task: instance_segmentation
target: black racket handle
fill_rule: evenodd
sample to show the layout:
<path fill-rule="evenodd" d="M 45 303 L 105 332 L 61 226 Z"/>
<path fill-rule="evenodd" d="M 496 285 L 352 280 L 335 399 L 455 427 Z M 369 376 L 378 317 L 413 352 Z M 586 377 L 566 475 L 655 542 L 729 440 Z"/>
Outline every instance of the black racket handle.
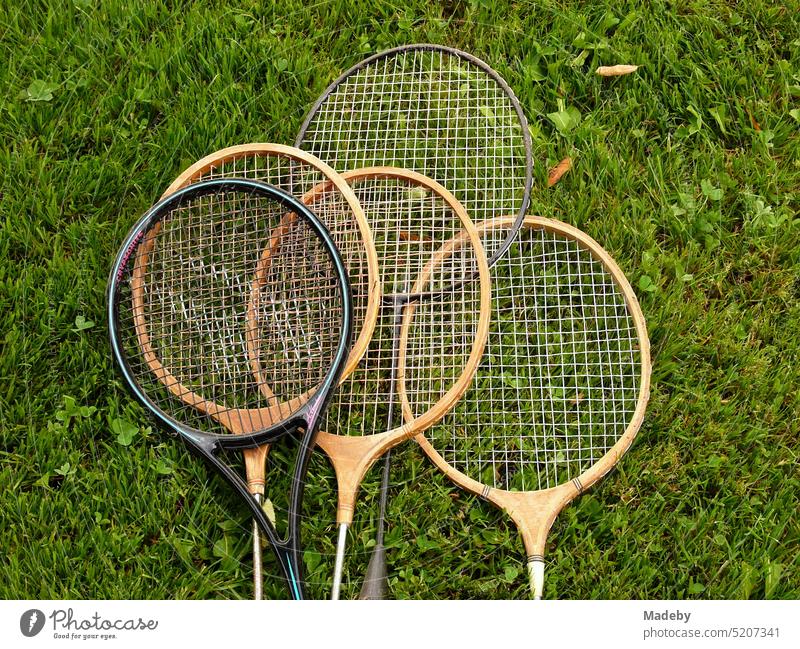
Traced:
<path fill-rule="evenodd" d="M 359 600 L 385 600 L 388 592 L 388 578 L 384 546 L 382 542 L 378 542 L 374 548 L 368 566 L 362 587 L 359 596 Z"/>

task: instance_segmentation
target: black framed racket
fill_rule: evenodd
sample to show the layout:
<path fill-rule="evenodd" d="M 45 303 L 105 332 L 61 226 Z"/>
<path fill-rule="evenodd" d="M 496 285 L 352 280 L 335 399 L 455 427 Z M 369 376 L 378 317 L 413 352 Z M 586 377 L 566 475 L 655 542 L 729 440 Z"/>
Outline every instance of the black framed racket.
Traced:
<path fill-rule="evenodd" d="M 372 55 L 345 71 L 326 88 L 308 112 L 294 144 L 318 157 L 340 172 L 369 167 L 407 169 L 436 181 L 462 204 L 474 225 L 493 224 L 501 215 L 514 214 L 513 227 L 486 229 L 480 239 L 490 267 L 507 252 L 522 224 L 530 201 L 533 165 L 531 135 L 523 109 L 509 84 L 488 63 L 469 53 L 439 44 L 419 43 L 391 49 Z M 386 453 L 382 478 L 377 540 L 361 594 L 361 599 L 382 599 L 388 590 L 383 535 L 390 474 L 390 453 Z M 444 232 L 429 222 L 424 229 L 404 214 L 416 212 L 413 194 L 389 229 L 389 236 L 404 238 L 404 245 L 417 245 L 421 249 Z M 449 285 L 437 289 L 441 296 L 448 291 L 458 294 L 461 280 L 469 278 L 466 274 Z M 381 226 L 374 224 L 366 206 L 367 217 L 378 241 L 382 238 Z M 395 296 L 383 295 L 384 302 L 394 302 L 399 312 L 403 305 Z M 425 296 L 403 296 L 405 304 Z M 396 275 L 396 267 L 381 271 Z"/>
<path fill-rule="evenodd" d="M 167 197 L 148 211 L 130 231 L 113 265 L 108 288 L 108 315 L 111 347 L 115 361 L 134 396 L 172 434 L 180 437 L 218 470 L 245 502 L 273 547 L 294 599 L 303 599 L 300 522 L 305 476 L 319 421 L 347 360 L 352 324 L 352 307 L 347 272 L 327 229 L 304 203 L 276 187 L 242 178 L 198 182 Z M 285 534 L 281 536 L 247 489 L 246 480 L 220 457 L 222 452 L 270 445 L 296 432 L 302 432 L 291 481 Z"/>

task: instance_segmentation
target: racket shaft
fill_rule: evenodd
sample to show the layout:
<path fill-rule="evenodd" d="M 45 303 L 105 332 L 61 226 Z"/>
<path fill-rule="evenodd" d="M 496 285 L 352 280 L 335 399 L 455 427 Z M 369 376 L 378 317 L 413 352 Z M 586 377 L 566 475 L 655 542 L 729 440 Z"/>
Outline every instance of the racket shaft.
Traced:
<path fill-rule="evenodd" d="M 347 535 L 348 525 L 344 523 L 340 525 L 337 546 L 335 562 L 333 585 L 331 596 L 331 600 L 339 600 L 343 570 L 343 563 L 345 551 Z"/>
<path fill-rule="evenodd" d="M 376 544 L 369 562 L 368 569 L 359 599 L 385 599 L 388 590 L 386 558 L 385 549 L 383 545 L 391 463 L 391 449 L 385 455 L 381 482 L 380 501 L 380 509 Z M 394 413 L 394 400 L 397 381 L 397 365 L 400 337 L 399 333 L 403 315 L 403 307 L 398 305 L 395 314 L 395 327 L 392 346 L 391 377 L 391 385 L 387 417 L 387 429 L 391 429 Z M 404 290 L 408 289 L 407 285 Z"/>
<path fill-rule="evenodd" d="M 382 540 L 378 540 L 372 553 L 359 597 L 360 600 L 381 600 L 386 599 L 388 588 L 387 569 L 385 555 L 385 549 Z"/>
<path fill-rule="evenodd" d="M 254 600 L 261 600 L 263 597 L 263 576 L 262 563 L 261 540 L 260 530 L 257 522 L 254 518 L 253 523 L 253 574 Z M 259 505 L 261 504 L 261 494 L 254 494 L 254 498 Z"/>

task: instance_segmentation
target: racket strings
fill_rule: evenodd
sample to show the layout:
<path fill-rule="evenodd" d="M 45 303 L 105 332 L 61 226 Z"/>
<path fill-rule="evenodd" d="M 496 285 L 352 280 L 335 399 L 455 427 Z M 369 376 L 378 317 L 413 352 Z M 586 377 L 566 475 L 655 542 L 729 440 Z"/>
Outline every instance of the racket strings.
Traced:
<path fill-rule="evenodd" d="M 410 262 L 419 269 L 409 273 L 410 267 L 395 263 L 381 266 L 389 271 L 385 283 L 402 287 L 405 293 L 435 293 L 422 299 L 396 303 L 383 301 L 373 337 L 360 365 L 335 393 L 321 429 L 332 434 L 365 436 L 379 434 L 406 424 L 411 427 L 440 407 L 447 394 L 469 371 L 469 362 L 478 344 L 482 298 L 481 285 L 478 279 L 453 283 L 454 278 L 462 278 L 476 272 L 479 252 L 462 232 L 458 237 L 460 244 L 442 251 L 441 243 L 436 253 L 409 256 Z M 399 397 L 400 391 L 413 409 L 413 416 L 404 418 Z M 374 213 L 370 201 L 363 203 L 368 218 Z M 407 260 L 398 250 L 403 250 L 401 240 L 393 258 Z M 453 287 L 446 291 L 436 291 L 443 283 Z M 412 310 L 414 326 L 408 326 Z M 382 238 L 376 234 L 376 242 Z"/>
<path fill-rule="evenodd" d="M 357 177 L 348 180 L 369 221 L 374 240 L 383 282 L 383 294 L 388 295 L 407 295 L 422 271 L 441 247 L 463 230 L 462 221 L 451 205 L 441 194 L 410 179 L 401 178 Z M 474 275 L 476 268 L 474 256 L 462 256 L 457 259 L 463 264 L 459 267 L 453 260 L 446 264 L 438 264 L 431 268 L 425 290 L 440 289 Z"/>
<path fill-rule="evenodd" d="M 428 437 L 447 463 L 470 477 L 491 487 L 519 491 L 547 489 L 577 477 L 603 456 L 625 432 L 637 407 L 640 384 L 641 355 L 636 327 L 619 286 L 600 261 L 576 241 L 544 230 L 523 229 L 509 253 L 493 267 L 493 320 L 483 360 L 470 390 Z"/>
<path fill-rule="evenodd" d="M 332 185 L 321 169 L 307 162 L 268 151 L 260 151 L 255 144 L 252 150 L 228 155 L 223 154 L 216 160 L 209 164 L 192 178 L 192 182 L 222 178 L 242 178 L 263 181 L 302 199 L 327 227 L 347 269 L 352 294 L 354 331 L 358 334 L 367 319 L 371 295 L 370 270 L 363 238 L 358 221 L 346 197 Z M 322 186 L 328 189 L 323 192 L 311 191 Z"/>
<path fill-rule="evenodd" d="M 455 286 L 452 292 L 415 302 L 409 306 L 407 316 L 408 330 L 404 353 L 404 371 L 402 377 L 406 417 L 411 413 L 415 419 L 435 407 L 443 395 L 464 372 L 463 368 L 475 347 L 478 328 L 482 317 L 480 287 L 476 277 Z M 466 240 L 462 239 L 457 249 L 447 251 L 443 257 L 441 253 L 422 271 L 427 280 L 417 285 L 423 290 L 434 290 L 440 286 L 440 277 L 451 278 L 474 268 L 476 263 L 475 252 Z"/>
<path fill-rule="evenodd" d="M 131 370 L 143 391 L 160 408 L 175 419 L 204 431 L 220 433 L 231 432 L 217 418 L 236 410 L 244 428 L 263 429 L 268 422 L 254 414 L 255 409 L 279 406 L 275 416 L 288 415 L 280 405 L 309 393 L 320 383 L 333 360 L 341 334 L 342 293 L 329 252 L 307 222 L 287 213 L 284 206 L 270 198 L 232 191 L 205 195 L 182 201 L 141 238 L 120 301 L 120 330 Z"/>
<path fill-rule="evenodd" d="M 390 403 L 394 398 L 394 368 L 397 362 L 395 349 L 399 342 L 395 321 L 396 311 L 391 305 L 384 303 L 379 308 L 378 317 L 372 338 L 358 366 L 338 388 L 333 396 L 319 428 L 329 434 L 363 436 L 377 434 L 390 430 L 401 424 L 402 420 L 396 408 L 391 422 L 389 418 Z"/>
<path fill-rule="evenodd" d="M 524 118 L 509 90 L 475 63 L 450 52 L 439 50 L 410 49 L 377 59 L 346 76 L 316 109 L 301 136 L 302 146 L 341 171 L 368 166 L 393 166 L 414 170 L 436 180 L 455 194 L 475 222 L 519 211 L 525 200 L 525 191 L 530 185 L 529 136 Z M 485 246 L 489 257 L 498 250 Z"/>
<path fill-rule="evenodd" d="M 279 401 L 305 393 L 320 382 L 333 360 L 333 354 L 340 338 L 341 289 L 334 274 L 330 257 L 306 224 L 292 215 L 283 214 L 278 241 L 273 241 L 267 261 L 262 254 L 254 290 L 250 297 L 251 312 L 248 332 L 251 336 L 249 355 L 251 369 L 257 362 L 260 388 L 268 387 Z"/>

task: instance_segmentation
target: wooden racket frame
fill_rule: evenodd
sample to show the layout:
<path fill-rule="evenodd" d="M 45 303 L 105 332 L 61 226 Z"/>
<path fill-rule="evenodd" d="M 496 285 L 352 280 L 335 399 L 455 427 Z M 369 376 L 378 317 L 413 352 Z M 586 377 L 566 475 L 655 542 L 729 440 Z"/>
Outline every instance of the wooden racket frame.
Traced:
<path fill-rule="evenodd" d="M 336 191 L 343 195 L 349 206 L 357 224 L 366 255 L 369 290 L 364 322 L 354 341 L 342 374 L 341 382 L 357 367 L 371 340 L 380 307 L 381 285 L 378 261 L 372 233 L 362 208 L 352 189 L 340 174 L 314 155 L 292 146 L 273 143 L 251 143 L 221 149 L 202 158 L 183 171 L 171 184 L 163 194 L 162 199 L 196 181 L 215 168 L 239 159 L 257 155 L 267 157 L 284 158 L 314 167 L 328 179 L 303 194 L 302 202 L 310 207 L 325 194 L 318 191 L 321 184 L 329 191 Z M 244 450 L 246 476 L 248 487 L 252 494 L 261 497 L 265 491 L 265 466 L 269 444 Z M 219 421 L 233 433 L 249 432 L 236 426 L 236 418 L 232 417 L 233 428 Z M 275 416 L 270 407 L 262 416 Z M 302 395 L 299 399 L 307 398 L 311 395 Z M 185 402 L 194 407 L 195 402 Z M 183 400 L 180 394 L 172 393 Z M 285 408 L 292 404 L 281 404 Z"/>
<path fill-rule="evenodd" d="M 459 217 L 463 228 L 461 234 L 447 242 L 427 263 L 416 282 L 412 294 L 421 289 L 433 268 L 461 245 L 470 244 L 476 251 L 477 277 L 467 280 L 480 282 L 481 299 L 479 320 L 474 346 L 460 377 L 434 406 L 419 417 L 415 417 L 398 427 L 382 433 L 363 436 L 336 435 L 320 430 L 317 436 L 317 444 L 327 453 L 335 472 L 338 490 L 337 524 L 351 526 L 359 485 L 370 468 L 384 453 L 405 440 L 422 432 L 441 419 L 457 402 L 469 386 L 481 360 L 488 336 L 491 307 L 491 287 L 488 263 L 480 239 L 479 232 L 462 205 L 451 192 L 434 180 L 417 172 L 393 167 L 382 166 L 365 168 L 342 173 L 342 177 L 350 184 L 367 179 L 393 179 L 407 181 L 412 185 L 423 187 L 438 194 Z M 400 331 L 400 345 L 396 378 L 399 391 L 404 391 L 404 374 L 406 359 L 406 344 L 415 302 L 411 300 L 405 310 Z"/>
<path fill-rule="evenodd" d="M 631 446 L 642 424 L 649 395 L 651 369 L 650 346 L 643 314 L 631 285 L 612 257 L 591 237 L 574 227 L 555 220 L 537 216 L 526 216 L 521 227 L 547 231 L 574 240 L 593 255 L 613 277 L 622 292 L 628 309 L 635 324 L 640 346 L 641 358 L 640 386 L 636 409 L 625 431 L 616 442 L 599 460 L 577 477 L 550 489 L 520 492 L 492 488 L 468 476 L 450 465 L 424 435 L 417 435 L 416 440 L 433 463 L 456 484 L 507 512 L 519 529 L 526 550 L 532 589 L 536 598 L 541 597 L 543 586 L 544 558 L 547 536 L 556 518 L 564 507 L 608 473 Z M 477 227 L 482 231 L 514 226 L 515 218 L 508 216 L 484 222 Z M 410 406 L 401 392 L 401 405 L 405 417 L 411 416 Z"/>

